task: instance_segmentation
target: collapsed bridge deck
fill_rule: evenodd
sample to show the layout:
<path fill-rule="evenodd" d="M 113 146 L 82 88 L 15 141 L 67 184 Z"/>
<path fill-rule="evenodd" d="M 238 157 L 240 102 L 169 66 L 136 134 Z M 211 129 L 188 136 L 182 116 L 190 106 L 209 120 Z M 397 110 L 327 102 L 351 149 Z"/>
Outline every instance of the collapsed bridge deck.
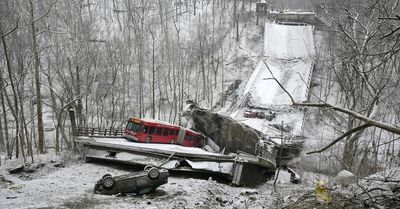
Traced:
<path fill-rule="evenodd" d="M 264 182 L 267 177 L 274 173 L 275 169 L 275 163 L 267 159 L 241 152 L 231 154 L 227 155 L 209 152 L 199 148 L 189 147 L 184 147 L 179 145 L 169 144 L 155 144 L 130 142 L 123 138 L 113 137 L 98 137 L 78 136 L 75 141 L 83 147 L 82 158 L 87 161 L 93 159 L 130 164 L 143 165 L 150 165 L 165 168 L 171 170 L 178 170 L 196 172 L 207 172 L 225 175 L 234 185 L 250 185 Z"/>

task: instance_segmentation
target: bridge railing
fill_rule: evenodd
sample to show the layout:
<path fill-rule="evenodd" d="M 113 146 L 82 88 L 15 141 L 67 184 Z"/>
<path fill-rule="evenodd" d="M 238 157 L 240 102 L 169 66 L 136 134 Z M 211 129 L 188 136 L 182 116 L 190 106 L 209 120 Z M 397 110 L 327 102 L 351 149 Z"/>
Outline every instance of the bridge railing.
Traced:
<path fill-rule="evenodd" d="M 76 131 L 76 136 L 88 136 L 107 137 L 120 137 L 123 135 L 124 131 L 123 129 L 116 129 L 110 128 L 112 129 L 102 128 L 98 128 L 82 127 L 78 127 Z"/>

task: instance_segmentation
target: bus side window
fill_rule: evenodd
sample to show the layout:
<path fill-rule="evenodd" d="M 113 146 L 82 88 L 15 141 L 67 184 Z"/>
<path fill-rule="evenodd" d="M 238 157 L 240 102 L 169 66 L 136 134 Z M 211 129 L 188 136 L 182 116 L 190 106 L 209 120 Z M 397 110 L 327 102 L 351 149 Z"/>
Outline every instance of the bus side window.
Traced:
<path fill-rule="evenodd" d="M 185 138 L 185 140 L 194 140 L 194 136 L 190 135 L 186 135 Z"/>
<path fill-rule="evenodd" d="M 156 131 L 156 135 L 162 135 L 162 127 L 157 127 Z"/>
<path fill-rule="evenodd" d="M 163 133 L 164 136 L 168 136 L 169 130 L 171 129 L 167 128 L 164 128 Z"/>
<path fill-rule="evenodd" d="M 149 132 L 147 133 L 152 134 L 154 134 L 155 130 L 155 127 L 151 126 L 150 125 Z"/>
<path fill-rule="evenodd" d="M 175 135 L 175 131 L 174 133 L 175 130 L 174 129 L 170 129 L 169 135 Z"/>
<path fill-rule="evenodd" d="M 147 133 L 149 129 L 150 128 L 146 125 L 145 124 L 143 131 L 145 133 Z"/>
<path fill-rule="evenodd" d="M 178 136 L 179 134 L 179 129 L 175 130 L 175 135 Z"/>

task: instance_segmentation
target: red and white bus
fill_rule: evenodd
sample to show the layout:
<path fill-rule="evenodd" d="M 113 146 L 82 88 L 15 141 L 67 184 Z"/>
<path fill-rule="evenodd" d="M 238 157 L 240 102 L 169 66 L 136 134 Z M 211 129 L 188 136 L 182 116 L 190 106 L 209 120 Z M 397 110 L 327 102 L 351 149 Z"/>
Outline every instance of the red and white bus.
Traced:
<path fill-rule="evenodd" d="M 131 140 L 138 142 L 154 143 L 175 144 L 182 145 L 188 147 L 203 147 L 205 144 L 205 138 L 202 134 L 180 126 L 161 121 L 150 119 L 146 119 L 130 118 L 127 124 L 123 135 L 126 139 Z"/>

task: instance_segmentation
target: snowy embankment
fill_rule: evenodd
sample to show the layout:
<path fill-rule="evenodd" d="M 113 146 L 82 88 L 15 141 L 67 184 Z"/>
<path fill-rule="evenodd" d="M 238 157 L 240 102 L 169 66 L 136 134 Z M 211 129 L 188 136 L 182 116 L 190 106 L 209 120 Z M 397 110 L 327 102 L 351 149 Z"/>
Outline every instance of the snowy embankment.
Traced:
<path fill-rule="evenodd" d="M 249 99 L 250 104 L 254 108 L 270 109 L 278 112 L 277 116 L 274 120 L 269 121 L 251 118 L 243 118 L 241 115 L 245 109 L 237 110 L 232 116 L 250 126 L 272 136 L 281 134 L 280 132 L 272 129 L 269 125 L 275 123 L 283 123 L 292 127 L 291 135 L 301 135 L 301 129 L 303 118 L 303 113 L 286 107 L 292 103 L 286 92 L 279 86 L 278 81 L 284 87 L 296 102 L 302 102 L 307 100 L 308 94 L 308 87 L 310 83 L 313 65 L 312 59 L 315 54 L 315 50 L 313 38 L 313 26 L 307 25 L 290 25 L 271 23 L 265 23 L 264 46 L 264 58 L 260 60 L 246 84 L 241 93 L 242 99 Z"/>
<path fill-rule="evenodd" d="M 264 46 L 264 51 L 265 59 L 260 61 L 246 85 L 243 94 L 251 94 L 253 100 L 254 106 L 267 107 L 273 105 L 286 105 L 291 104 L 290 98 L 283 90 L 273 78 L 277 79 L 296 101 L 305 101 L 307 98 L 307 91 L 312 69 L 312 58 L 315 53 L 312 30 L 313 32 L 313 27 L 308 25 L 284 25 L 272 23 L 266 23 L 265 27 Z"/>
<path fill-rule="evenodd" d="M 141 196 L 129 195 L 125 196 L 115 195 L 109 196 L 97 194 L 93 194 L 93 188 L 97 180 L 107 173 L 114 175 L 122 175 L 134 171 L 123 167 L 85 163 L 74 163 L 62 168 L 54 170 L 49 170 L 48 166 L 37 171 L 34 179 L 28 180 L 22 180 L 4 172 L 0 172 L 0 208 L 117 208 L 263 208 L 270 207 L 280 193 L 272 194 L 272 182 L 268 182 L 256 188 L 240 188 L 232 187 L 226 184 L 221 184 L 211 179 L 195 179 L 184 176 L 178 176 L 174 175 L 170 176 L 167 184 L 161 186 L 153 193 Z M 287 190 L 289 184 L 289 174 L 283 173 L 280 178 L 279 190 Z M 2 175 L 7 181 L 2 181 Z"/>

